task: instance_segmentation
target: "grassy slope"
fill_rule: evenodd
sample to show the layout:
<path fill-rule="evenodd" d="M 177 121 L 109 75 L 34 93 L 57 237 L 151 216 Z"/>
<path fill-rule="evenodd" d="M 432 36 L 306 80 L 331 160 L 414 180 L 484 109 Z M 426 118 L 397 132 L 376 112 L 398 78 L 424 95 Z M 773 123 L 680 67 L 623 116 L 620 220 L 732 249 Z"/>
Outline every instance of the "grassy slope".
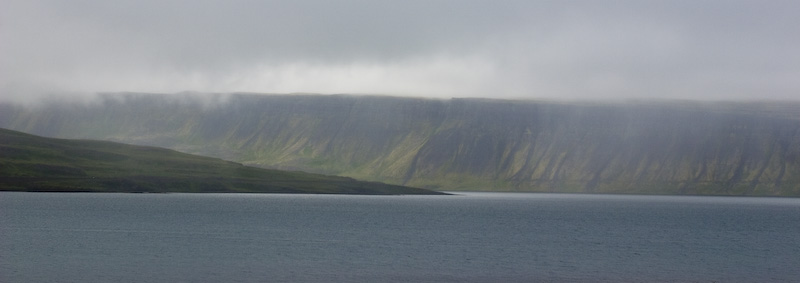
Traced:
<path fill-rule="evenodd" d="M 57 104 L 39 107 L 26 107 L 0 104 L 0 126 L 52 137 L 97 139 L 170 148 L 184 152 L 216 157 L 265 168 L 297 170 L 434 189 L 606 193 L 800 196 L 800 104 L 796 102 L 680 102 L 572 103 L 475 99 L 430 100 L 409 98 L 305 95 L 272 96 L 232 94 L 223 102 L 208 104 L 191 97 L 137 94 L 109 94 L 97 102 L 88 104 Z"/>
<path fill-rule="evenodd" d="M 335 193 L 358 194 L 435 194 L 435 192 L 400 186 L 358 181 L 348 178 L 296 172 L 260 169 L 218 159 L 187 154 L 156 147 L 136 146 L 102 141 L 54 139 L 41 137 L 0 128 L 0 190 L 9 191 L 79 191 L 102 192 L 241 192 L 264 193 Z"/>

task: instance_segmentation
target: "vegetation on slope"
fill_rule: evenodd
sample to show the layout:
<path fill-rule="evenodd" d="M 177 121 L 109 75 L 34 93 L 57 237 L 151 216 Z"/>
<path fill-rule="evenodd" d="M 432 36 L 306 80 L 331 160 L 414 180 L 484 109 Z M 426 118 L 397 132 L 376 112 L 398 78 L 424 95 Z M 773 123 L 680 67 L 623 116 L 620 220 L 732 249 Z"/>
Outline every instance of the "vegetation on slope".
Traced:
<path fill-rule="evenodd" d="M 439 194 L 432 191 L 380 183 L 358 181 L 348 178 L 297 172 L 261 169 L 219 159 L 192 155 L 161 148 L 145 146 L 135 146 L 105 141 L 69 140 L 45 138 L 0 128 L 0 190 L 9 191 L 103 192 L 205 192 L 289 193 L 404 194 Z"/>
<path fill-rule="evenodd" d="M 99 139 L 165 147 L 187 152 L 217 157 L 260 167 L 306 171 L 433 189 L 605 193 L 745 195 L 800 196 L 800 103 L 754 102 L 707 103 L 674 101 L 626 103 L 570 103 L 481 99 L 460 99 L 442 100 L 392 97 L 303 95 L 273 96 L 238 94 L 221 97 L 216 104 L 181 96 L 134 94 L 110 94 L 91 104 L 63 104 L 38 107 L 0 106 L 0 126 L 48 136 Z"/>

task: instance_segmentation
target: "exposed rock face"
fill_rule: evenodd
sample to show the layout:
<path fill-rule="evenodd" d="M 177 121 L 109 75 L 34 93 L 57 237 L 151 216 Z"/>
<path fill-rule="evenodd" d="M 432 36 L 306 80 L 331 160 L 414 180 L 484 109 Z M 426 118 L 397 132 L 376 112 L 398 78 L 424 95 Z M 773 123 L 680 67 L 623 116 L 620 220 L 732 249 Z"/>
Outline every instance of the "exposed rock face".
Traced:
<path fill-rule="evenodd" d="M 694 102 L 574 103 L 474 99 L 439 100 L 389 97 L 300 95 L 268 96 L 238 94 L 220 98 L 218 103 L 205 103 L 199 99 L 158 95 L 107 95 L 102 102 L 88 105 L 54 105 L 38 108 L 0 105 L 0 126 L 46 136 L 101 139 L 167 147 L 187 152 L 214 156 L 263 167 L 293 169 L 438 189 L 449 189 L 617 193 L 766 195 L 800 195 L 800 103 L 704 103 Z"/>

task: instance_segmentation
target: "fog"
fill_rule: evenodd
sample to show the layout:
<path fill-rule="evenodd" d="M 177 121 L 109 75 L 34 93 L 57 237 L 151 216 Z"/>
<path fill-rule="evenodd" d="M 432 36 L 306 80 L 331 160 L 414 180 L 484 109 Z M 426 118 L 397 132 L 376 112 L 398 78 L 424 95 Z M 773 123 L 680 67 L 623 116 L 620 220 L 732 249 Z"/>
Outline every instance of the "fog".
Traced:
<path fill-rule="evenodd" d="M 374 94 L 431 97 L 468 97 L 601 100 L 610 99 L 782 100 L 800 98 L 800 43 L 799 1 L 450 1 L 198 1 L 4 0 L 0 5 L 0 100 L 84 99 L 97 92 L 193 92 L 328 93 Z"/>

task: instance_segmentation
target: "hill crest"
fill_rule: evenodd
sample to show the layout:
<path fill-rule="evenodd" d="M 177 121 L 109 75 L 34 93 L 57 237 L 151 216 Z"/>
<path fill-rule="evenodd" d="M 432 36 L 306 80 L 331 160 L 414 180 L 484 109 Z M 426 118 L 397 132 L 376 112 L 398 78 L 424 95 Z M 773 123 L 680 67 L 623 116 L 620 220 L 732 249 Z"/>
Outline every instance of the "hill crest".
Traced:
<path fill-rule="evenodd" d="M 502 100 L 494 99 L 425 99 L 377 96 L 321 95 L 273 95 L 233 94 L 211 106 L 190 99 L 182 100 L 156 95 L 105 95 L 102 102 L 89 105 L 55 105 L 38 109 L 1 105 L 0 126 L 48 136 L 112 140 L 145 145 L 154 145 L 231 160 L 255 166 L 340 175 L 361 179 L 436 189 L 603 193 L 702 194 L 723 195 L 800 195 L 800 105 L 789 103 L 755 102 L 650 102 L 606 103 Z"/>

